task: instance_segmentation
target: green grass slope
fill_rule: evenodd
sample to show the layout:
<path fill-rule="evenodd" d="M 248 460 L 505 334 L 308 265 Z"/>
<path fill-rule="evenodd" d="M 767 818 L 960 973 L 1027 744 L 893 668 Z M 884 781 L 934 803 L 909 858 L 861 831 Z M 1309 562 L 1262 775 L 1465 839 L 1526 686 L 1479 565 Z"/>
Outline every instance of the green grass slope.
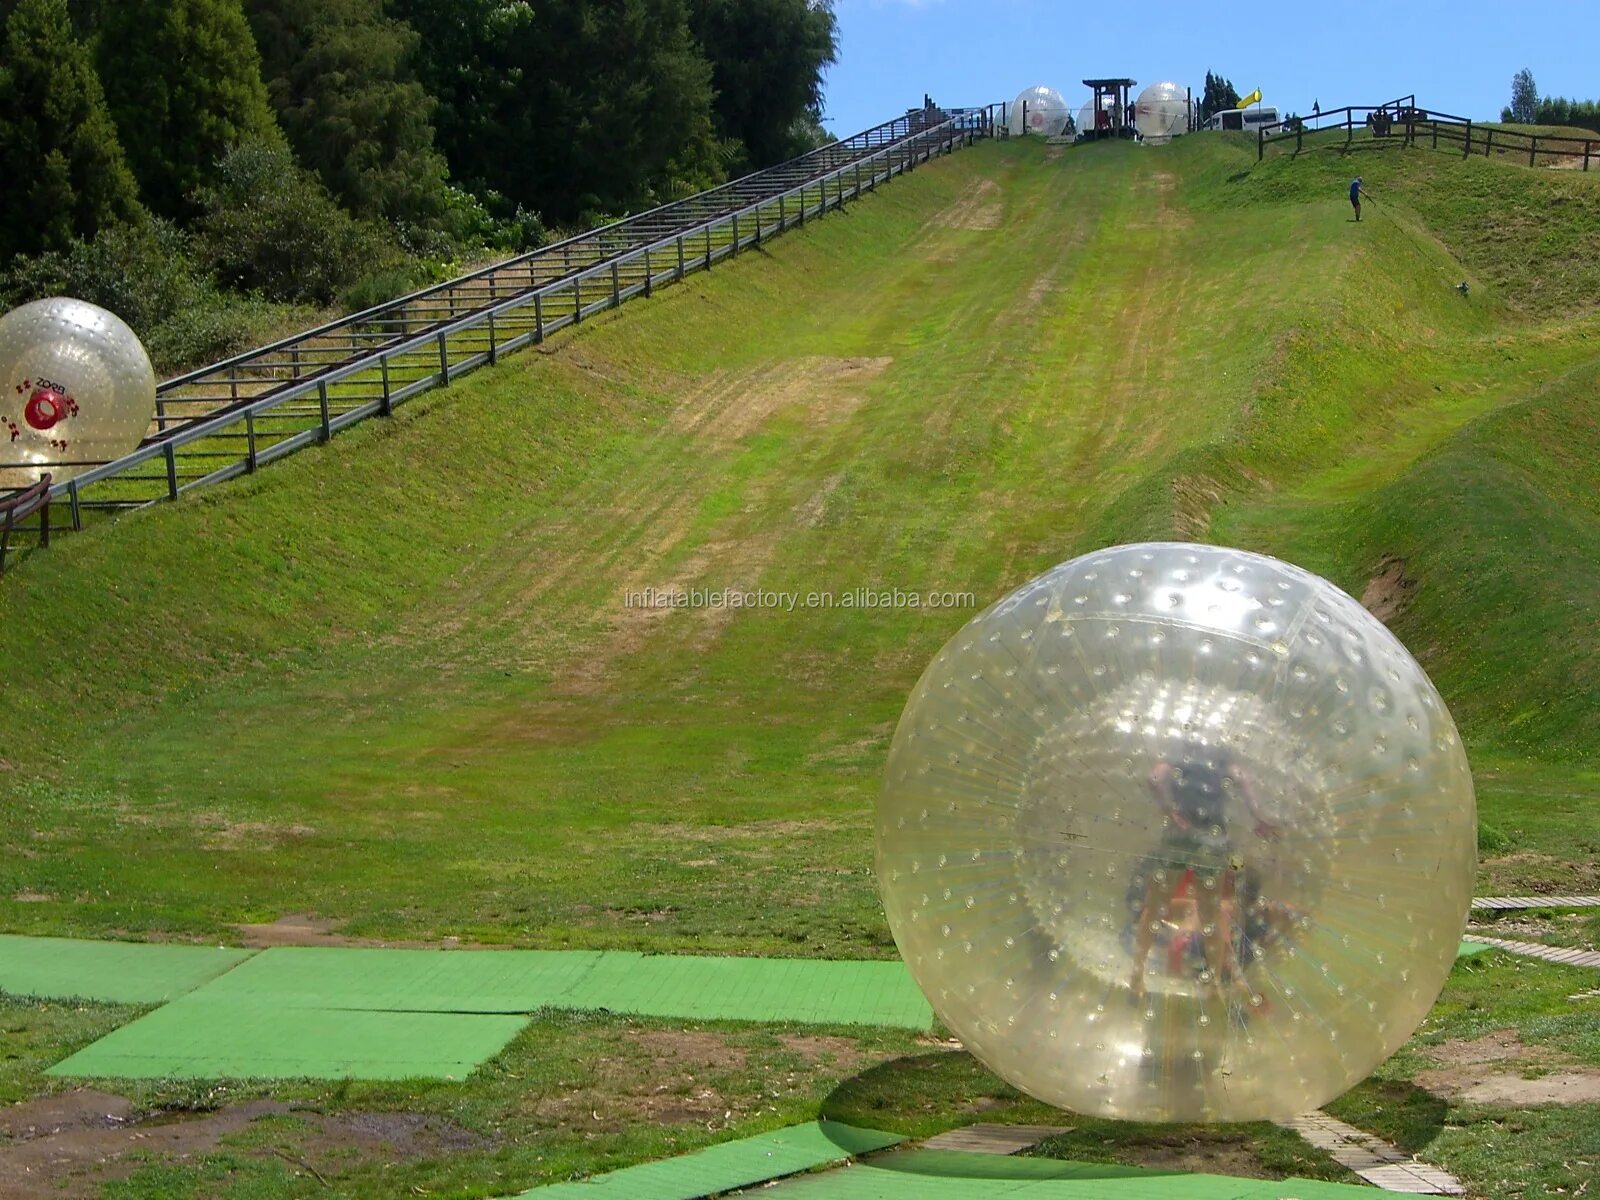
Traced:
<path fill-rule="evenodd" d="M 866 957 L 892 954 L 870 873 L 870 807 L 904 695 L 934 652 L 973 612 L 1040 570 L 1097 545 L 1143 537 L 1211 539 L 1286 556 L 1373 600 L 1439 683 L 1467 735 L 1485 816 L 1483 890 L 1598 891 L 1600 467 L 1594 398 L 1600 379 L 1600 180 L 1417 151 L 1327 148 L 1259 165 L 1244 139 L 1205 134 L 1159 149 L 986 144 L 924 167 L 858 205 L 242 482 L 64 540 L 0 580 L 0 931 L 237 941 L 239 924 L 307 913 L 354 937 Z M 972 1120 L 1059 1121 L 961 1054 L 903 1033 L 695 1026 L 545 1012 L 500 1056 L 462 1083 L 138 1084 L 135 1103 L 162 1113 L 265 1096 L 291 1104 L 189 1159 L 147 1153 L 107 1195 L 497 1195 L 823 1114 L 919 1136 Z M 1532 1078 L 1600 1064 L 1584 972 L 1492 953 L 1459 965 L 1426 1027 L 1335 1111 L 1459 1172 L 1475 1196 L 1537 1200 L 1579 1192 L 1600 1125 L 1596 1107 L 1471 1103 L 1416 1086 L 1426 1070 Z M 1337 1176 L 1337 1167 L 1270 1127 L 1158 1131 L 1093 1123 L 1041 1153 L 1166 1163 L 1173 1147 L 1215 1147 L 1234 1170 Z M 11 1102 L 51 1088 L 42 1068 L 133 1015 L 127 1009 L 0 999 L 16 1051 L 0 1065 L 0 1091 Z M 956 597 L 945 606 L 638 609 L 624 596 L 651 587 L 850 595 L 858 589 Z M 452 1133 L 401 1154 L 335 1136 L 377 1115 Z M 1353 224 L 1343 185 L 1359 171 L 1379 199 Z M 1473 1038 L 1506 1031 L 1486 1066 L 1463 1056 Z"/>
<path fill-rule="evenodd" d="M 933 165 L 844 214 L 423 401 L 245 483 L 133 517 L 30 558 L 0 586 L 5 821 L 0 923 L 7 930 L 228 937 L 230 925 L 309 911 L 368 936 L 844 954 L 891 952 L 868 872 L 868 815 L 887 741 L 907 690 L 933 652 L 974 611 L 1041 569 L 1092 546 L 1145 536 L 1223 539 L 1297 558 L 1360 594 L 1389 558 L 1403 558 L 1414 601 L 1396 620 L 1493 766 L 1594 760 L 1594 680 L 1583 630 L 1593 620 L 1591 484 L 1582 415 L 1600 348 L 1595 314 L 1524 296 L 1519 273 L 1557 257 L 1583 279 L 1599 183 L 1412 151 L 1367 154 L 1362 169 L 1387 198 L 1357 226 L 1338 186 L 1351 157 L 1329 151 L 1261 165 L 1238 139 L 1205 136 L 1157 152 L 1119 144 L 1053 152 L 1030 142 L 985 145 Z M 834 607 L 641 611 L 624 598 L 649 586 L 830 594 Z M 1504 206 L 1566 195 L 1578 252 L 1556 255 L 1525 225 L 1508 225 L 1503 246 L 1473 234 L 1473 205 Z M 841 607 L 859 589 L 965 596 L 955 607 Z M 1519 819 L 1507 835 L 1541 852 L 1555 832 Z M 1469 299 L 1452 290 L 1463 272 L 1481 281 Z"/>

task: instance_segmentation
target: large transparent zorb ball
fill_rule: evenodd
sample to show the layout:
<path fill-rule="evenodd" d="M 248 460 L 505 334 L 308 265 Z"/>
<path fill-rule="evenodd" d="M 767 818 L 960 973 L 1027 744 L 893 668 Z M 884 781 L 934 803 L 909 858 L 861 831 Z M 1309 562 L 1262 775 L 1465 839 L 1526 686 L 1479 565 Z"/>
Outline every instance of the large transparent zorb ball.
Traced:
<path fill-rule="evenodd" d="M 0 317 L 0 489 L 24 487 L 48 472 L 57 483 L 133 450 L 148 431 L 154 407 L 156 386 L 153 368 L 137 336 L 122 320 L 103 308 L 66 297 L 31 302 Z"/>
<path fill-rule="evenodd" d="M 1139 544 L 1094 553 L 1052 569 L 974 619 L 938 654 L 913 691 L 894 738 L 877 817 L 877 870 L 891 928 L 910 970 L 943 1021 L 987 1065 L 1033 1097 L 1085 1113 L 1138 1120 L 1276 1120 L 1316 1108 L 1359 1081 L 1406 1040 L 1435 1001 L 1459 947 L 1476 866 L 1475 801 L 1467 763 L 1449 712 L 1422 669 L 1379 621 L 1323 578 L 1251 552 L 1184 544 Z"/>
<path fill-rule="evenodd" d="M 1163 144 L 1187 131 L 1188 99 L 1186 90 L 1174 82 L 1160 82 L 1148 86 L 1140 92 L 1135 102 L 1135 123 L 1137 131 L 1148 144 Z"/>
<path fill-rule="evenodd" d="M 1020 92 L 1007 110 L 1008 131 L 1013 137 L 1025 134 L 1046 137 L 1060 136 L 1065 129 L 1071 114 L 1068 104 L 1059 91 L 1045 85 L 1036 85 Z"/>

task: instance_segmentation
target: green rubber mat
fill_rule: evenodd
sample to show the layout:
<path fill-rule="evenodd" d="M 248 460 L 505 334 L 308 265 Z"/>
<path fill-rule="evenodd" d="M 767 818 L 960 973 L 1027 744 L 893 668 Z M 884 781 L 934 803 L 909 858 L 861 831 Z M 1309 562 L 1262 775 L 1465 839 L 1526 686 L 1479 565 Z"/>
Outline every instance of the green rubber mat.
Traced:
<path fill-rule="evenodd" d="M 845 1170 L 809 1175 L 779 1184 L 761 1193 L 777 1200 L 1156 1200 L 1360 1200 L 1375 1193 L 1370 1187 L 1297 1179 L 1272 1181 L 1033 1158 L 1023 1158 L 954 1151 L 921 1150 L 883 1155 Z"/>
<path fill-rule="evenodd" d="M 25 996 L 138 1004 L 160 1003 L 177 998 L 247 960 L 254 951 L 178 945 L 10 936 L 0 936 L 0 991 Z"/>
<path fill-rule="evenodd" d="M 1463 940 L 1459 945 L 1456 956 L 1457 960 L 1477 955 L 1496 948 L 1486 944 Z"/>
<path fill-rule="evenodd" d="M 835 961 L 728 957 L 662 956 L 625 957 L 608 953 L 564 1001 L 567 1006 L 658 1017 L 892 1026 L 926 1030 L 932 1025 L 932 1009 L 900 961 Z"/>
<path fill-rule="evenodd" d="M 267 1002 L 283 1006 L 423 1012 L 523 1014 L 557 1004 L 603 957 L 595 951 L 454 951 L 317 947 L 268 949 L 204 989 L 207 1000 Z"/>
<path fill-rule="evenodd" d="M 506 1045 L 525 1025 L 522 1017 L 473 1014 L 338 1010 L 240 1001 L 212 1002 L 202 992 L 174 1001 L 100 1039 L 49 1070 L 52 1075 L 74 1077 L 229 1079 L 263 1078 L 380 1079 L 434 1078 L 460 1080 Z"/>
<path fill-rule="evenodd" d="M 583 1180 L 542 1186 L 523 1193 L 516 1200 L 574 1200 L 578 1197 L 621 1200 L 696 1200 L 835 1163 L 896 1144 L 904 1139 L 896 1135 L 823 1121 L 728 1142 L 680 1156 L 628 1168 Z"/>
<path fill-rule="evenodd" d="M 932 1023 L 932 1010 L 901 963 L 646 955 L 629 952 L 548 951 L 448 951 L 317 948 L 282 948 L 266 950 L 205 988 L 209 1001 L 236 1000 L 302 1007 L 458 1013 L 526 1013 L 548 1006 L 684 1019 L 882 1025 L 926 1029 Z"/>

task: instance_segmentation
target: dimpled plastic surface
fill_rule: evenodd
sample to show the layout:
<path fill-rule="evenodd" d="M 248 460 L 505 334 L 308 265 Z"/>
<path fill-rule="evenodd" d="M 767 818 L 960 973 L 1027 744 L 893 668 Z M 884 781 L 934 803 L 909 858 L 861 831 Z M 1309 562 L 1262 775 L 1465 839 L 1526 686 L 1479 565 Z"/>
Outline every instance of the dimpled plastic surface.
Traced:
<path fill-rule="evenodd" d="M 1172 137 L 1186 132 L 1188 103 L 1186 90 L 1173 82 L 1160 82 L 1150 85 L 1141 91 L 1135 103 L 1135 125 L 1140 135 L 1148 142 L 1155 144 L 1169 141 Z"/>
<path fill-rule="evenodd" d="M 47 471 L 57 483 L 133 450 L 149 428 L 155 401 L 156 383 L 152 366 L 136 334 L 113 313 L 86 302 L 64 297 L 31 302 L 0 317 L 0 489 L 28 486 Z"/>
<path fill-rule="evenodd" d="M 1186 544 L 1136 544 L 1087 555 L 1040 576 L 973 620 L 939 653 L 913 691 L 893 741 L 877 817 L 877 870 L 890 924 L 907 965 L 941 1018 L 982 1061 L 1031 1096 L 1085 1113 L 1140 1120 L 1242 1120 L 1286 1117 L 1315 1109 L 1354 1084 L 1405 1041 L 1432 1005 L 1455 958 L 1476 867 L 1475 802 L 1467 763 L 1449 712 L 1423 671 L 1382 624 L 1330 583 L 1293 566 L 1248 552 Z"/>
<path fill-rule="evenodd" d="M 1015 137 L 1024 133 L 1038 136 L 1051 137 L 1061 134 L 1065 128 L 1070 115 L 1070 109 L 1065 99 L 1056 89 L 1043 85 L 1038 85 L 1020 91 L 1007 113 L 1008 132 Z"/>

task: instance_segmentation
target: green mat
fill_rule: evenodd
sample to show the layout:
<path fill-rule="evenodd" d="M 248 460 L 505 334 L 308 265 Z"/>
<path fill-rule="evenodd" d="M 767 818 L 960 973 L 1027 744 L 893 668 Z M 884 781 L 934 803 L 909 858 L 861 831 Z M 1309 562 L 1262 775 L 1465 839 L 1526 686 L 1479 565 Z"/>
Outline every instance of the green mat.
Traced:
<path fill-rule="evenodd" d="M 779 1200 L 1020 1200 L 1357 1200 L 1374 1195 L 1370 1187 L 1297 1179 L 1270 1181 L 1046 1159 L 985 1155 L 966 1152 L 920 1150 L 884 1155 L 842 1171 L 826 1172 L 783 1182 L 761 1194 Z"/>
<path fill-rule="evenodd" d="M 365 1011 L 292 1007 L 245 1001 L 212 1002 L 202 991 L 171 1003 L 111 1033 L 48 1070 L 50 1075 L 73 1077 L 232 1079 L 258 1078 L 379 1079 L 433 1078 L 461 1080 L 515 1037 L 525 1023 L 522 1017 L 473 1014 Z"/>
<path fill-rule="evenodd" d="M 932 1025 L 932 1010 L 901 963 L 646 955 L 628 952 L 552 951 L 449 951 L 318 948 L 280 948 L 265 951 L 205 988 L 205 997 L 303 1007 L 461 1013 L 526 1013 L 548 1006 L 673 1018 L 899 1026 L 922 1030 Z"/>
<path fill-rule="evenodd" d="M 160 1003 L 177 998 L 249 959 L 253 951 L 153 943 L 116 942 L 0 935 L 0 991 L 31 997 L 70 998 L 132 1004 Z"/>
<path fill-rule="evenodd" d="M 1457 960 L 1477 955 L 1497 948 L 1486 944 L 1464 940 L 1459 945 L 1456 956 Z"/>
<path fill-rule="evenodd" d="M 897 1144 L 904 1139 L 897 1135 L 824 1121 L 727 1142 L 685 1155 L 636 1166 L 578 1181 L 541 1186 L 522 1193 L 518 1200 L 574 1200 L 578 1197 L 623 1200 L 694 1200 L 813 1169 Z"/>

